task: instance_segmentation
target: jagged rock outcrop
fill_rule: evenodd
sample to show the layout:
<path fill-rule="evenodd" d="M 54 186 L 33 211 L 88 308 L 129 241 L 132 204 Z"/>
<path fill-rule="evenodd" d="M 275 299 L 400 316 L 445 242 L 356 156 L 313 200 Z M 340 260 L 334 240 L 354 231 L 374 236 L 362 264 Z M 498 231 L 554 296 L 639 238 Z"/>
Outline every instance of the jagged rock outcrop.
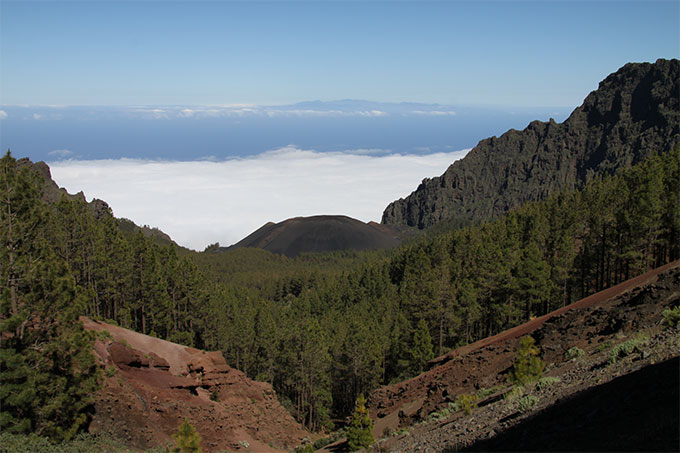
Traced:
<path fill-rule="evenodd" d="M 424 180 L 413 194 L 389 204 L 383 214 L 382 223 L 390 225 L 407 225 L 424 229 L 444 221 L 459 226 L 494 217 L 528 201 L 544 199 L 556 191 L 581 187 L 596 175 L 610 173 L 632 165 L 653 153 L 667 152 L 680 142 L 680 60 L 659 60 L 655 63 L 630 63 L 607 77 L 563 123 L 533 121 L 523 131 L 511 130 L 501 136 L 484 139 L 462 159 L 452 164 L 442 176 Z"/>
<path fill-rule="evenodd" d="M 91 432 L 103 432 L 121 440 L 131 447 L 145 449 L 173 442 L 171 436 L 186 418 L 202 436 L 203 451 L 241 450 L 256 451 L 289 450 L 300 444 L 309 433 L 281 406 L 271 385 L 249 379 L 244 373 L 228 366 L 221 352 L 203 351 L 145 335 L 119 327 L 81 317 L 86 329 L 98 332 L 94 350 L 99 363 L 104 368 L 105 382 L 96 397 L 93 418 L 89 428 Z"/>

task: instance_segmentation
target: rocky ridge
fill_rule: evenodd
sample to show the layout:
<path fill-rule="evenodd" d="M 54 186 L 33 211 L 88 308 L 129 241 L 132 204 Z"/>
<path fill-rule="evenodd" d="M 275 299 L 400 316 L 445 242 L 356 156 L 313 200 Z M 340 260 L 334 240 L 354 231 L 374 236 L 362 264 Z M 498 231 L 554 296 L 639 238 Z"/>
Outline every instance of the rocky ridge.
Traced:
<path fill-rule="evenodd" d="M 659 60 L 655 63 L 630 63 L 607 77 L 563 123 L 533 121 L 523 131 L 511 130 L 501 136 L 484 139 L 462 159 L 453 163 L 442 176 L 424 180 L 410 196 L 393 202 L 384 210 L 382 224 L 412 226 L 424 229 L 442 223 L 459 226 L 494 217 L 526 202 L 543 199 L 558 191 L 581 187 L 596 175 L 610 174 L 634 164 L 653 153 L 667 152 L 680 142 L 680 60 Z"/>

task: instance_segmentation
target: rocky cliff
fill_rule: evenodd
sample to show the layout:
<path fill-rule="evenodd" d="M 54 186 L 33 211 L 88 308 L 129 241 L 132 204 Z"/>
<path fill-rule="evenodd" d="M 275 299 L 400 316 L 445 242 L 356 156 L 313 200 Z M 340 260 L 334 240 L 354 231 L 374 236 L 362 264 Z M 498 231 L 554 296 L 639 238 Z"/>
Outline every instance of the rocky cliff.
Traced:
<path fill-rule="evenodd" d="M 511 130 L 501 136 L 483 140 L 464 158 L 454 163 L 439 177 L 424 180 L 413 194 L 389 204 L 383 213 L 382 224 L 415 226 L 422 229 L 444 222 L 459 226 L 499 215 L 527 201 L 544 199 L 556 191 L 581 187 L 596 175 L 613 173 L 622 168 L 628 167 L 653 153 L 664 153 L 680 143 L 680 60 L 660 60 L 655 63 L 630 63 L 607 77 L 563 123 L 533 121 L 523 131 Z"/>

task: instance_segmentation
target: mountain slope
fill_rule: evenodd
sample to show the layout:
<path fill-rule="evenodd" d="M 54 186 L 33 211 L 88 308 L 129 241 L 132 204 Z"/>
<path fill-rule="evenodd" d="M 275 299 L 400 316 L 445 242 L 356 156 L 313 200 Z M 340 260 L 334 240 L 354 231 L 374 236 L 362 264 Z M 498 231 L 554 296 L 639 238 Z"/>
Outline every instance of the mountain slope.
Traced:
<path fill-rule="evenodd" d="M 433 368 L 412 379 L 376 390 L 370 397 L 370 411 L 376 420 L 374 433 L 378 439 L 386 432 L 401 433 L 380 441 L 380 449 L 411 451 L 426 447 L 432 451 L 458 451 L 464 448 L 485 451 L 508 450 L 635 450 L 664 449 L 677 444 L 680 437 L 677 428 L 679 422 L 677 361 L 680 354 L 678 327 L 667 328 L 662 321 L 662 310 L 680 305 L 680 261 L 676 261 L 500 334 L 457 349 L 431 362 Z M 529 334 L 534 338 L 548 367 L 545 374 L 554 379 L 540 387 L 524 389 L 526 394 L 534 398 L 535 407 L 522 410 L 517 399 L 504 399 L 510 389 L 508 375 L 517 354 L 518 337 Z M 648 390 L 643 399 L 624 398 L 626 402 L 610 414 L 610 406 L 599 406 L 600 402 L 612 402 L 612 393 L 637 388 Z M 464 393 L 479 395 L 478 406 L 469 415 L 451 405 Z M 598 440 L 603 432 L 586 425 L 586 420 L 595 427 L 610 422 L 605 431 L 616 433 Z M 554 424 L 559 418 L 546 419 L 549 412 L 574 422 Z M 539 423 L 552 429 L 544 433 L 532 427 Z M 619 346 L 625 343 L 637 345 L 628 349 Z M 652 432 L 656 433 L 652 443 L 647 435 Z M 560 438 L 564 443 L 553 443 Z"/>
<path fill-rule="evenodd" d="M 226 249 L 232 249 L 242 247 L 254 247 L 295 258 L 299 253 L 336 251 L 345 250 L 359 250 L 380 249 L 394 247 L 400 243 L 400 234 L 398 229 L 389 227 L 371 222 L 367 224 L 353 218 L 342 216 L 321 215 L 317 216 L 292 218 L 279 223 L 269 222 L 242 240 Z"/>
<path fill-rule="evenodd" d="M 553 192 L 581 187 L 595 175 L 612 173 L 636 163 L 655 152 L 664 153 L 680 143 L 680 60 L 660 60 L 655 63 L 628 64 L 606 78 L 563 123 L 534 121 L 522 131 L 510 130 L 501 136 L 484 139 L 464 158 L 454 163 L 439 177 L 424 180 L 416 190 L 406 198 L 395 201 L 384 210 L 382 224 L 415 226 L 424 229 L 445 221 L 457 227 L 496 216 L 527 201 L 544 199 Z"/>

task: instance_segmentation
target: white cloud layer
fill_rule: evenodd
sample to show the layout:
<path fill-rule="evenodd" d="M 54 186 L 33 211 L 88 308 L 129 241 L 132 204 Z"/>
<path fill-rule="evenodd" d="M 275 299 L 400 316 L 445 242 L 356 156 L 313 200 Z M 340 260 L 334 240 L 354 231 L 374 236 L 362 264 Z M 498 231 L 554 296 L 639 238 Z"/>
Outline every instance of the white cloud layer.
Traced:
<path fill-rule="evenodd" d="M 73 156 L 74 153 L 70 150 L 66 149 L 57 149 L 48 152 L 48 155 L 53 156 L 59 158 L 67 158 Z"/>
<path fill-rule="evenodd" d="M 454 161 L 463 157 L 469 150 L 423 155 L 372 155 L 365 150 L 329 153 L 323 153 L 289 146 L 252 157 L 220 161 L 192 161 L 188 162 L 154 161 L 130 159 L 81 161 L 71 160 L 50 163 L 54 180 L 72 193 L 83 190 L 89 199 L 97 197 L 108 202 L 116 216 L 130 218 L 138 224 L 159 227 L 181 245 L 198 250 L 214 242 L 229 246 L 269 221 L 278 222 L 292 217 L 326 214 L 342 214 L 365 221 L 380 221 L 383 209 L 391 202 L 412 192 L 423 178 L 440 175 Z"/>
<path fill-rule="evenodd" d="M 8 114 L 3 110 L 0 110 L 0 120 L 3 120 L 8 118 Z"/>
<path fill-rule="evenodd" d="M 451 110 L 442 111 L 440 110 L 430 110 L 426 111 L 420 110 L 415 110 L 411 112 L 411 113 L 415 115 L 424 116 L 452 116 L 456 115 L 456 112 Z"/>

